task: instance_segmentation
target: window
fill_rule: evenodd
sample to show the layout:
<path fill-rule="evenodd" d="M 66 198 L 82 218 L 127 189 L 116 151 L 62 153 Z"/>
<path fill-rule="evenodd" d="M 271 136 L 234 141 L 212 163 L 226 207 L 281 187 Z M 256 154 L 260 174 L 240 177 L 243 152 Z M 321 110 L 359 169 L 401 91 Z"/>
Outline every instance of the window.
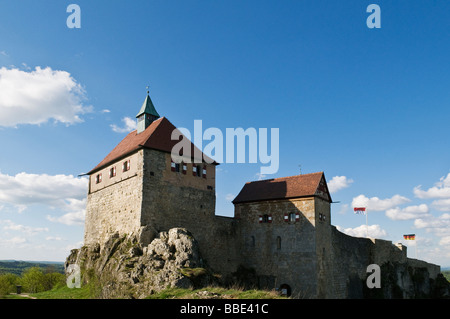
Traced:
<path fill-rule="evenodd" d="M 114 167 L 112 167 L 109 172 L 109 177 L 111 178 L 116 176 L 116 168 Z"/>
<path fill-rule="evenodd" d="M 263 215 L 260 215 L 259 218 L 259 223 L 271 223 L 272 221 L 272 216 L 267 214 Z"/>
<path fill-rule="evenodd" d="M 202 177 L 202 169 L 201 165 L 193 165 L 193 176 Z"/>
<path fill-rule="evenodd" d="M 290 223 L 294 223 L 300 221 L 300 212 L 295 212 L 297 213 L 285 213 L 284 216 L 284 221 Z"/>
<path fill-rule="evenodd" d="M 291 222 L 295 222 L 296 220 L 296 214 L 294 213 L 289 213 L 289 221 Z"/>
<path fill-rule="evenodd" d="M 97 174 L 95 180 L 96 184 L 101 183 L 102 179 L 102 174 L 100 173 L 101 174 Z"/>
<path fill-rule="evenodd" d="M 279 235 L 276 240 L 277 248 L 277 250 L 281 250 L 281 238 Z"/>
<path fill-rule="evenodd" d="M 123 167 L 123 172 L 125 172 L 129 170 L 130 170 L 130 160 L 126 160 L 128 161 L 123 162 L 123 166 L 122 169 Z"/>
<path fill-rule="evenodd" d="M 325 214 L 323 214 L 319 213 L 319 220 L 321 221 L 325 221 L 326 219 L 326 218 Z"/>
<path fill-rule="evenodd" d="M 175 163 L 172 159 L 171 162 L 171 171 L 176 172 L 180 172 L 181 170 L 181 164 L 179 163 Z M 183 165 L 185 165 L 184 163 Z"/>

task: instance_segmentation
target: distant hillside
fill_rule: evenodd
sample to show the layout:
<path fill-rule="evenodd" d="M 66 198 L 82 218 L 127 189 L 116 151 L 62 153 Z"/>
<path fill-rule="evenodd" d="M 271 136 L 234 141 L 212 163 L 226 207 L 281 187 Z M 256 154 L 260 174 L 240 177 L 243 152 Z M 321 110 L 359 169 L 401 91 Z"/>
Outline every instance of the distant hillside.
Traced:
<path fill-rule="evenodd" d="M 443 270 L 442 273 L 447 280 L 448 281 L 450 282 L 450 270 Z"/>
<path fill-rule="evenodd" d="M 40 267 L 45 272 L 55 272 L 64 273 L 64 262 L 57 262 L 35 261 L 26 261 L 6 260 L 2 260 L 0 263 L 0 274 L 8 273 L 12 273 L 20 276 L 26 269 L 33 267 Z"/>

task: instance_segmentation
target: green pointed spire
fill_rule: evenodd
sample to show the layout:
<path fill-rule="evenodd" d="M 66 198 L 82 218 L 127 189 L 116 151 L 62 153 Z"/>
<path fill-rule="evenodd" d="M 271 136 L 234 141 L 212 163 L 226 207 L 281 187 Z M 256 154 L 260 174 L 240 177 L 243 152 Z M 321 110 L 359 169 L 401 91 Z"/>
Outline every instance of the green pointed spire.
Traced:
<path fill-rule="evenodd" d="M 156 116 L 158 118 L 160 117 L 155 108 L 149 95 L 147 93 L 147 96 L 139 112 L 136 117 L 137 118 L 143 114 L 148 114 Z"/>
<path fill-rule="evenodd" d="M 149 95 L 147 90 L 147 96 L 139 112 L 136 116 L 137 119 L 138 117 L 137 130 L 137 134 L 141 133 L 142 132 L 155 120 L 159 118 L 160 118 L 160 116 L 156 110 Z"/>

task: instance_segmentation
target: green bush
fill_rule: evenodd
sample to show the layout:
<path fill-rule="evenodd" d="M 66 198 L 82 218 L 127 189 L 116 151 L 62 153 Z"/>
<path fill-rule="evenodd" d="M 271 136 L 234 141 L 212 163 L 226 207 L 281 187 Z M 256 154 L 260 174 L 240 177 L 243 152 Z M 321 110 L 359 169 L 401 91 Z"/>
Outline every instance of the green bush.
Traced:
<path fill-rule="evenodd" d="M 16 291 L 16 285 L 18 282 L 19 278 L 20 277 L 14 274 L 8 273 L 6 274 L 0 275 L 0 296 L 4 296 L 8 294 Z"/>
<path fill-rule="evenodd" d="M 23 272 L 20 282 L 23 288 L 23 292 L 34 293 L 41 292 L 45 290 L 45 278 L 44 274 L 40 268 L 38 267 L 32 267 Z"/>

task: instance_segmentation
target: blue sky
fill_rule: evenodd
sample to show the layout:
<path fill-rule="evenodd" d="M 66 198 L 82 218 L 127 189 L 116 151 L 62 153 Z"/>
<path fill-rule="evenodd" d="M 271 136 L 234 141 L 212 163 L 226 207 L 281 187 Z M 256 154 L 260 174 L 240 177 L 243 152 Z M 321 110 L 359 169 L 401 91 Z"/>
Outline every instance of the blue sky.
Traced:
<path fill-rule="evenodd" d="M 402 234 L 416 233 L 418 258 L 450 267 L 450 150 L 449 146 L 450 57 L 450 4 L 445 1 L 255 1 L 0 1 L 0 259 L 47 260 L 64 260 L 70 249 L 82 245 L 86 179 L 77 175 L 91 170 L 131 129 L 129 118 L 134 119 L 145 97 L 147 84 L 157 111 L 177 126 L 193 130 L 194 119 L 202 120 L 204 128 L 280 128 L 279 172 L 263 178 L 297 175 L 301 164 L 302 173 L 323 171 L 333 191 L 332 223 L 348 234 L 365 237 L 365 217 L 353 214 L 352 206 L 363 204 L 368 207 L 370 228 L 373 236 L 409 245 L 408 256 L 415 257 L 415 242 L 402 241 Z M 258 180 L 260 164 L 224 164 L 218 167 L 216 213 L 229 216 L 233 214 L 232 200 L 247 181 Z M 73 2 L 81 7 L 81 29 L 68 29 L 66 7 Z M 368 29 L 366 7 L 373 2 L 381 7 L 381 29 Z"/>

